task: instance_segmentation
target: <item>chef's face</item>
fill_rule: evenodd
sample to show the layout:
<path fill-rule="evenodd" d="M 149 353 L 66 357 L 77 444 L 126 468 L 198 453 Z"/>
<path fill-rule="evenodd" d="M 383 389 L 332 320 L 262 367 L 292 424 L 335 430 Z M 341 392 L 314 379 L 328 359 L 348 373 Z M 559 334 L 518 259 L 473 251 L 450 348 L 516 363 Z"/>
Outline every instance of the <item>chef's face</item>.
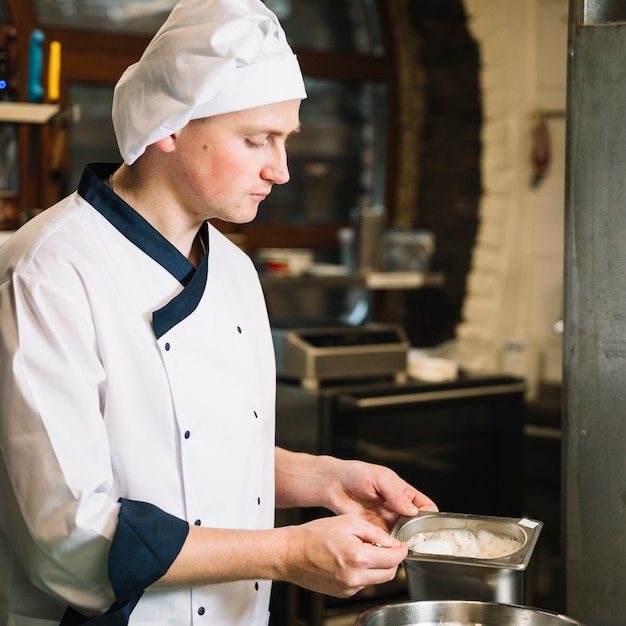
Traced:
<path fill-rule="evenodd" d="M 187 210 L 200 219 L 218 218 L 232 223 L 245 223 L 255 219 L 260 202 L 270 193 L 273 185 L 286 183 L 289 179 L 286 150 L 287 138 L 299 130 L 299 114 L 300 100 L 291 100 L 236 112 L 223 114 L 191 122 L 177 134 L 176 141 L 175 177 L 182 200 Z"/>

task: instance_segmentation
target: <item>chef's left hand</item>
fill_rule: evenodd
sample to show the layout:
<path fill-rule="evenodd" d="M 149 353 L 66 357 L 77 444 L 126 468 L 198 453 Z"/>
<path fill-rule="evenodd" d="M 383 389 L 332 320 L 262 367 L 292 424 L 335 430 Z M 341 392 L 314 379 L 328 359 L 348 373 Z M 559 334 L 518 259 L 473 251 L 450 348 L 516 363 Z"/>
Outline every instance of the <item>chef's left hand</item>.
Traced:
<path fill-rule="evenodd" d="M 419 510 L 438 511 L 437 507 L 432 500 L 402 479 L 392 470 L 383 466 L 357 461 L 339 461 L 333 470 L 334 480 L 329 481 L 326 494 L 330 509 L 337 514 L 355 514 L 389 531 L 393 526 L 400 515 L 409 516 L 417 515 Z"/>

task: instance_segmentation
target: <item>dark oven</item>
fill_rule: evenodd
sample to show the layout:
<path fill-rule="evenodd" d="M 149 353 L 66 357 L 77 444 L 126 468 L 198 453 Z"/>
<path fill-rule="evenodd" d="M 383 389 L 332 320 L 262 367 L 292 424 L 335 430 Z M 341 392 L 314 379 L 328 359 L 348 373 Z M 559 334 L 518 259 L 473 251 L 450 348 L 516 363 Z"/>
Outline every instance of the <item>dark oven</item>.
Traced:
<path fill-rule="evenodd" d="M 290 449 L 370 461 L 386 465 L 433 498 L 442 511 L 514 517 L 522 514 L 522 439 L 525 386 L 523 380 L 506 376 L 491 377 L 463 377 L 446 383 L 396 382 L 387 381 L 324 385 L 316 389 L 305 389 L 296 382 L 279 382 L 277 392 L 277 444 Z M 390 601 L 409 600 L 401 570 L 396 580 L 388 584 L 366 589 L 350 600 L 339 600 L 304 591 L 283 583 L 276 584 L 272 608 L 273 624 L 312 626 L 347 623 L 358 610 Z M 324 511 L 278 511 L 277 524 L 299 523 Z"/>

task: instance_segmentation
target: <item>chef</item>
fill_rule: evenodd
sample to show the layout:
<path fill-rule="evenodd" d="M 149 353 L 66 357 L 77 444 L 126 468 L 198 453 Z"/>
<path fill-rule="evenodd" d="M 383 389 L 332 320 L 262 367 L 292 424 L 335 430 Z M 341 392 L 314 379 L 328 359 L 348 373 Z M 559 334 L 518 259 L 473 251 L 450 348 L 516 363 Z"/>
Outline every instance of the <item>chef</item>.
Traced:
<path fill-rule="evenodd" d="M 274 447 L 275 368 L 269 323 L 258 277 L 249 258 L 206 221 L 213 218 L 239 223 L 251 221 L 273 185 L 287 182 L 286 140 L 299 129 L 299 106 L 306 95 L 299 65 L 275 16 L 258 0 L 181 0 L 139 60 L 125 72 L 114 90 L 113 121 L 124 164 L 87 166 L 75 192 L 22 227 L 0 251 L 0 623 L 17 626 L 93 624 L 193 624 L 250 626 L 267 624 L 271 580 L 284 580 L 335 596 L 349 596 L 363 587 L 392 579 L 408 548 L 387 533 L 397 516 L 437 507 L 386 467 L 290 452 Z M 321 506 L 336 514 L 297 526 L 273 528 L 275 506 Z"/>

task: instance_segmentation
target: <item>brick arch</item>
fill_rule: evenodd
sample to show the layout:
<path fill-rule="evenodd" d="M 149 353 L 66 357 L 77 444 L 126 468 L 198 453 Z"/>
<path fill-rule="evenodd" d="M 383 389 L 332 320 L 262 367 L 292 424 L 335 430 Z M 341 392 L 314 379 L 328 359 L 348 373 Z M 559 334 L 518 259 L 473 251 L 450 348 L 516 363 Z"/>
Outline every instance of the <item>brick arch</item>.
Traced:
<path fill-rule="evenodd" d="M 446 283 L 443 289 L 387 294 L 382 298 L 381 315 L 383 319 L 404 325 L 414 345 L 433 345 L 454 337 L 455 328 L 460 321 L 472 251 L 478 226 L 478 211 L 481 194 L 481 174 L 480 170 L 482 114 L 479 74 L 479 50 L 470 32 L 463 0 L 390 0 L 388 7 L 398 67 L 398 104 L 399 108 L 398 175 L 395 193 L 396 203 L 393 213 L 395 226 L 429 230 L 435 233 L 437 246 L 433 269 L 445 273 Z"/>

